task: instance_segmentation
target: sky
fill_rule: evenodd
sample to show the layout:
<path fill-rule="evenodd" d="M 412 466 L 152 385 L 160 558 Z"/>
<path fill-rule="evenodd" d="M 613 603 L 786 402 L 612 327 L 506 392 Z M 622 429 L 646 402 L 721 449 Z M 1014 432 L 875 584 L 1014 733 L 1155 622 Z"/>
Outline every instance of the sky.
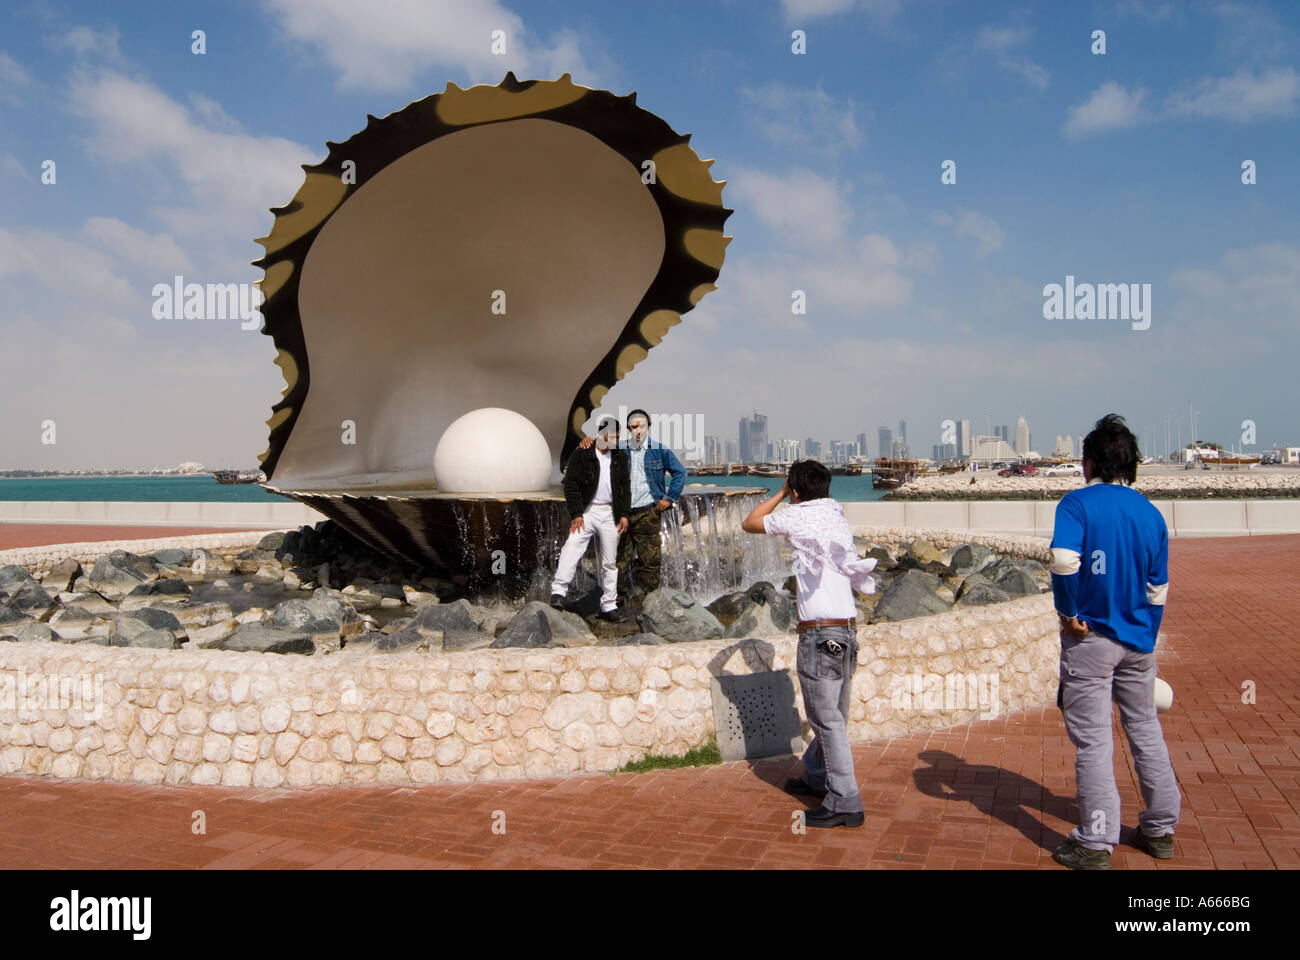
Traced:
<path fill-rule="evenodd" d="M 267 444 L 266 420 L 284 385 L 271 339 L 234 321 L 154 319 L 152 287 L 178 274 L 199 282 L 252 283 L 273 207 L 288 203 L 330 141 L 446 86 L 573 75 L 574 82 L 636 97 L 716 163 L 732 238 L 717 287 L 606 397 L 603 410 L 631 407 L 703 418 L 703 433 L 734 439 L 740 416 L 767 415 L 769 438 L 854 439 L 905 419 L 913 451 L 928 455 L 945 419 L 969 419 L 978 434 L 1026 415 L 1037 448 L 1049 453 L 1056 434 L 1080 435 L 1109 411 L 1125 415 L 1146 452 L 1163 453 L 1166 429 L 1187 444 L 1189 402 L 1201 439 L 1256 452 L 1300 440 L 1295 386 L 1300 344 L 1300 3 L 1134 0 L 998 3 L 949 0 L 669 0 L 653 4 L 487 0 L 241 0 L 176 4 L 13 0 L 0 14 L 0 469 L 147 469 L 196 460 L 212 467 L 252 467 Z M 1081 283 L 1149 285 L 1149 327 L 1123 319 L 1045 317 L 1046 287 Z M 505 31 L 506 55 L 490 52 L 492 30 Z M 205 53 L 194 53 L 193 30 L 204 30 Z M 794 313 L 794 291 L 803 291 L 807 312 Z"/>

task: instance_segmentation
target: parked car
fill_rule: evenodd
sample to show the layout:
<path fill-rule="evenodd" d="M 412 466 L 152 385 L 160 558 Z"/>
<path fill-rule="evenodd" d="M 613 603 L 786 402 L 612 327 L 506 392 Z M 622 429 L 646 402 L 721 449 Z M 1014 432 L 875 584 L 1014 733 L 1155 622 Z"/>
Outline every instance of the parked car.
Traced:
<path fill-rule="evenodd" d="M 1052 466 L 1045 471 L 1045 475 L 1049 477 L 1058 476 L 1082 476 L 1082 468 L 1080 464 L 1076 463 L 1066 463 Z"/>
<path fill-rule="evenodd" d="M 1014 465 L 1005 468 L 999 471 L 998 475 L 1002 477 L 1017 476 L 1033 476 L 1038 473 L 1038 469 L 1031 465 Z"/>

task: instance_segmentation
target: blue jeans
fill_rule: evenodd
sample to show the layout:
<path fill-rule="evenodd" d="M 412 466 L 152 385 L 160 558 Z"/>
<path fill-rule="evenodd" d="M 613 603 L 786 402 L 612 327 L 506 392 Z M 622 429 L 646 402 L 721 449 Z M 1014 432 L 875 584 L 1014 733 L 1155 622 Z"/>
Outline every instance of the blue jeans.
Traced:
<path fill-rule="evenodd" d="M 796 671 L 800 681 L 807 718 L 815 735 L 802 758 L 806 771 L 803 780 L 817 791 L 825 791 L 824 808 L 836 813 L 855 813 L 863 810 L 853 766 L 853 760 L 847 737 L 852 678 L 857 666 L 858 645 L 854 628 L 846 627 L 815 627 L 800 635 L 797 648 Z M 827 643 L 839 645 L 838 653 L 829 648 Z"/>

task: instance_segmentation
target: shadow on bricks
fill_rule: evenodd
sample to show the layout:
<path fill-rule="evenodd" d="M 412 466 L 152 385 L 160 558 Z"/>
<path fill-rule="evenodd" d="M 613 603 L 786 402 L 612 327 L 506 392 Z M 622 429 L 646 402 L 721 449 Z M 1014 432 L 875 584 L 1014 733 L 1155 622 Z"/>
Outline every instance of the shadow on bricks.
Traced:
<path fill-rule="evenodd" d="M 913 779 L 918 789 L 927 795 L 952 801 L 967 801 L 983 814 L 1002 821 L 1045 849 L 1052 850 L 1065 841 L 1066 836 L 1049 827 L 1030 811 L 1037 811 L 1070 823 L 1078 823 L 1078 807 L 1074 797 L 1058 796 L 1045 787 L 1017 773 L 998 766 L 967 763 L 961 758 L 942 750 L 926 750 L 918 754 L 918 759 L 929 765 L 913 771 Z"/>

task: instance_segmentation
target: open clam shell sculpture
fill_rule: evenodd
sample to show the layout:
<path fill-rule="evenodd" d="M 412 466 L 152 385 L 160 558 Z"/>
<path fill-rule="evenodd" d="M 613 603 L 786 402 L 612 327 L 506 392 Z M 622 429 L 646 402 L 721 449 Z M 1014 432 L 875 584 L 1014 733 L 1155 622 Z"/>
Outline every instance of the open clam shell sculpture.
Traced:
<path fill-rule="evenodd" d="M 501 549 L 516 562 L 505 578 L 515 594 L 565 527 L 560 472 L 604 395 L 716 284 L 726 245 L 721 187 L 682 135 L 627 97 L 574 84 L 566 73 L 559 81 L 518 81 L 509 73 L 501 84 L 447 89 L 377 119 L 312 166 L 292 202 L 278 209 L 261 258 L 264 332 L 273 338 L 287 385 L 269 420 L 269 446 L 260 459 L 268 488 L 309 504 L 388 556 L 460 577 L 486 574 Z M 479 418 L 464 450 L 448 448 L 468 416 Z"/>

